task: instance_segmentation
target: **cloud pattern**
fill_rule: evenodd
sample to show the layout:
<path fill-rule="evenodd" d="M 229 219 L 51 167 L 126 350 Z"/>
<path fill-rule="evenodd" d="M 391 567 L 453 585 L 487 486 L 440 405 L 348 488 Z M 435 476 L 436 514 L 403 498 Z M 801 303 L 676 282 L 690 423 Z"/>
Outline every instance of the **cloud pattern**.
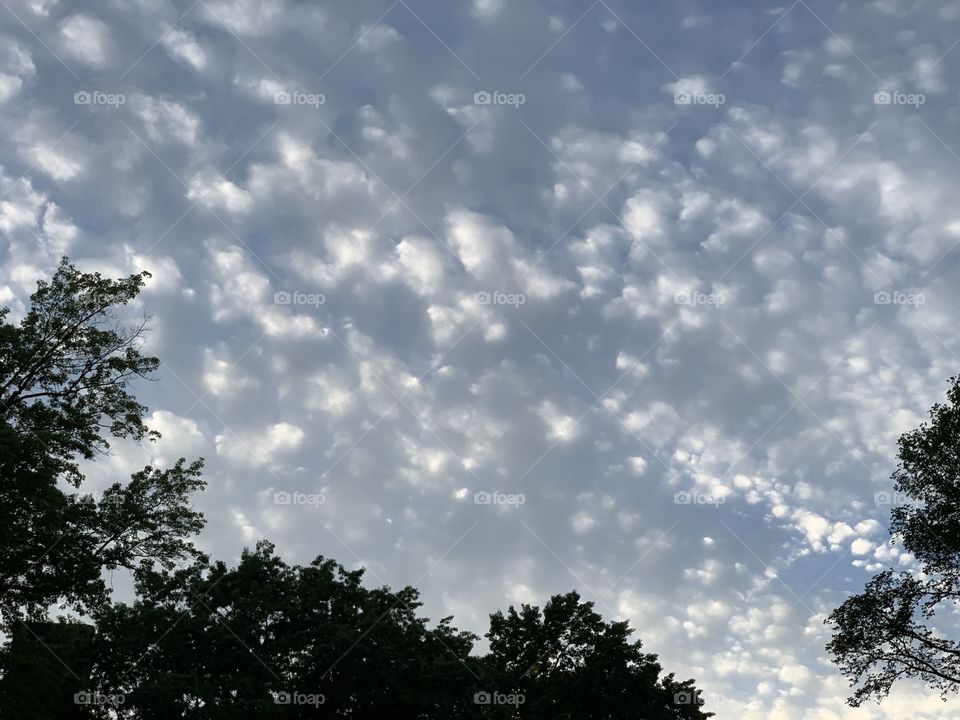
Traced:
<path fill-rule="evenodd" d="M 826 613 L 881 566 L 911 567 L 913 558 L 886 540 L 890 481 L 898 434 L 919 423 L 960 363 L 949 310 L 957 304 L 960 226 L 951 177 L 960 180 L 957 77 L 960 9 L 942 0 L 775 3 L 623 0 L 438 3 L 412 0 L 315 5 L 282 0 L 132 3 L 7 0 L 0 12 L 0 300 L 19 315 L 34 283 L 68 253 L 81 267 L 118 275 L 145 268 L 155 273 L 134 311 L 153 314 L 149 349 L 163 358 L 162 383 L 141 388 L 164 439 L 154 447 L 122 447 L 89 473 L 93 489 L 151 460 L 167 464 L 181 454 L 207 457 L 209 488 L 196 502 L 210 520 L 200 544 L 219 557 L 236 558 L 242 546 L 267 536 L 294 562 L 322 554 L 368 568 L 369 582 L 420 586 L 432 618 L 455 614 L 459 626 L 483 632 L 488 611 L 577 587 L 606 615 L 630 619 L 648 648 L 682 676 L 694 676 L 720 718 L 952 718 L 948 704 L 906 685 L 880 707 L 846 708 L 846 687 L 824 655 Z"/>

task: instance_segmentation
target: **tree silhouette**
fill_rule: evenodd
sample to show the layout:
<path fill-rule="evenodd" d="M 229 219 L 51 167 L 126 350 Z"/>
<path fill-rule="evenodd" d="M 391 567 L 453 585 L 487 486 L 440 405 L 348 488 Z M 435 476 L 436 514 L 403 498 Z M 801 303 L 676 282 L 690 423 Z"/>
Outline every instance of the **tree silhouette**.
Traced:
<path fill-rule="evenodd" d="M 98 498 L 68 489 L 80 487 L 83 479 L 77 460 L 93 459 L 109 450 L 111 438 L 145 439 L 159 436 L 144 425 L 145 409 L 130 392 L 130 381 L 151 376 L 159 361 L 140 352 L 140 340 L 146 321 L 125 329 L 117 320 L 117 310 L 137 297 L 148 274 L 140 273 L 121 280 L 104 279 L 97 273 L 81 273 L 64 258 L 50 282 L 40 281 L 26 316 L 17 324 L 7 322 L 8 308 L 0 308 L 0 535 L 0 605 L 6 627 L 25 617 L 42 619 L 49 604 L 63 601 L 78 611 L 88 611 L 107 600 L 107 591 L 101 576 L 103 568 L 132 567 L 147 559 L 167 565 L 195 553 L 189 539 L 203 526 L 202 516 L 188 507 L 187 497 L 202 486 L 200 461 L 189 464 L 182 460 L 167 469 L 145 468 L 125 484 L 116 483 Z"/>
<path fill-rule="evenodd" d="M 491 615 L 488 637 L 491 651 L 485 660 L 501 694 L 521 694 L 525 699 L 520 716 L 524 718 L 644 718 L 651 720 L 682 718 L 694 720 L 713 716 L 702 711 L 703 699 L 691 680 L 677 683 L 672 674 L 660 678 L 661 669 L 655 654 L 642 653 L 640 641 L 629 642 L 632 631 L 627 622 L 606 622 L 594 611 L 592 602 L 582 602 L 577 592 L 553 596 L 543 609 L 527 604 Z"/>
<path fill-rule="evenodd" d="M 408 587 L 395 592 L 385 588 L 365 589 L 360 582 L 364 571 L 348 571 L 331 560 L 319 558 L 307 566 L 289 566 L 277 557 L 271 544 L 261 541 L 253 551 L 245 551 L 235 569 L 221 563 L 196 564 L 186 570 L 138 573 L 138 600 L 133 606 L 115 605 L 98 616 L 99 637 L 95 675 L 100 686 L 126 693 L 125 709 L 142 718 L 181 717 L 211 718 L 246 717 L 418 717 L 428 708 L 455 718 L 472 699 L 470 650 L 475 637 L 452 629 L 446 620 L 432 629 L 415 613 L 420 604 L 417 591 Z"/>
<path fill-rule="evenodd" d="M 960 377 L 953 377 L 945 405 L 938 403 L 930 410 L 930 420 L 899 439 L 899 465 L 893 476 L 896 491 L 907 501 L 891 511 L 891 535 L 920 562 L 921 572 L 884 570 L 872 579 L 861 593 L 849 598 L 828 617 L 835 633 L 827 647 L 843 673 L 858 687 L 848 702 L 856 707 L 871 698 L 881 701 L 899 678 L 918 678 L 945 697 L 960 690 L 960 641 L 943 633 L 943 624 L 937 624 L 937 612 L 954 610 L 960 597 Z"/>
<path fill-rule="evenodd" d="M 261 542 L 232 569 L 220 562 L 176 571 L 139 571 L 137 603 L 112 605 L 99 614 L 94 683 L 106 695 L 125 695 L 124 711 L 134 718 L 330 717 L 373 718 L 643 718 L 647 720 L 698 720 L 713 715 L 702 711 L 694 681 L 676 682 L 671 674 L 663 677 L 655 655 L 642 653 L 626 622 L 607 623 L 574 593 L 552 598 L 542 611 L 528 605 L 490 616 L 490 653 L 482 658 L 470 654 L 477 637 L 453 628 L 448 617 L 433 627 L 416 612 L 420 605 L 416 589 L 364 588 L 362 570 L 350 571 L 322 556 L 308 566 L 287 566 L 268 542 Z"/>

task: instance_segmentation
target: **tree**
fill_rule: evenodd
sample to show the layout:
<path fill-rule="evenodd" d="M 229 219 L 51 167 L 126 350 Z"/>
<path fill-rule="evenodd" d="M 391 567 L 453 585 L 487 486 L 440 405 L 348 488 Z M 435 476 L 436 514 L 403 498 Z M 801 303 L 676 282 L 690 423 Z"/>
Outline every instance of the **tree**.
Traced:
<path fill-rule="evenodd" d="M 125 485 L 115 484 L 98 499 L 68 489 L 80 487 L 83 478 L 78 462 L 108 452 L 112 438 L 158 438 L 144 423 L 146 408 L 131 395 L 130 383 L 137 378 L 149 378 L 158 366 L 158 359 L 141 354 L 141 340 L 146 320 L 126 329 L 117 319 L 117 309 L 135 299 L 149 274 L 144 272 L 119 280 L 104 279 L 99 273 L 81 273 L 64 258 L 50 281 L 39 281 L 28 312 L 19 324 L 8 323 L 9 309 L 0 308 L 0 536 L 0 601 L 6 625 L 24 616 L 42 620 L 48 605 L 61 600 L 82 612 L 106 601 L 107 591 L 101 577 L 103 568 L 133 567 L 147 558 L 169 565 L 194 552 L 187 538 L 200 529 L 203 517 L 188 506 L 188 494 L 202 486 L 200 461 L 188 465 L 182 460 L 168 469 L 144 468 Z"/>
<path fill-rule="evenodd" d="M 960 643 L 956 637 L 951 638 L 937 622 L 940 611 L 955 611 L 960 595 L 960 376 L 952 378 L 946 404 L 937 404 L 930 410 L 930 421 L 899 438 L 899 465 L 893 476 L 896 491 L 907 501 L 891 510 L 891 542 L 900 542 L 915 558 L 921 569 L 897 572 L 889 568 L 875 576 L 858 595 L 849 598 L 827 618 L 833 628 L 833 637 L 827 648 L 842 671 L 857 688 L 848 702 L 856 707 L 868 699 L 882 700 L 900 678 L 918 678 L 945 697 L 960 690 Z"/>
<path fill-rule="evenodd" d="M 100 614 L 93 676 L 96 690 L 106 696 L 124 695 L 126 716 L 144 720 L 172 717 L 199 718 L 349 717 L 360 720 L 383 718 L 583 718 L 667 720 L 701 720 L 712 715 L 702 711 L 693 681 L 678 682 L 662 673 L 654 655 L 643 654 L 625 622 L 606 623 L 574 593 L 554 597 L 542 611 L 529 606 L 490 616 L 490 653 L 480 658 L 471 654 L 476 636 L 453 628 L 448 617 L 432 627 L 416 613 L 420 605 L 416 589 L 364 588 L 362 570 L 350 571 L 322 556 L 307 566 L 286 565 L 268 542 L 260 542 L 254 551 L 244 551 L 237 567 L 201 563 L 171 572 L 146 570 L 138 572 L 138 600 L 132 605 L 113 604 Z"/>
<path fill-rule="evenodd" d="M 415 611 L 420 605 L 416 589 L 363 588 L 363 570 L 350 571 L 322 556 L 307 566 L 289 566 L 276 556 L 273 545 L 261 541 L 254 550 L 244 551 L 237 567 L 229 568 L 222 562 L 197 564 L 171 572 L 147 570 L 137 572 L 138 601 L 129 606 L 118 604 L 106 608 L 96 617 L 99 630 L 94 677 L 100 692 L 125 695 L 124 711 L 136 718 L 250 718 L 349 717 L 359 720 L 380 718 L 463 717 L 472 706 L 472 668 L 478 660 L 469 657 L 475 636 L 451 628 L 447 618 L 431 629 Z"/>
<path fill-rule="evenodd" d="M 31 297 L 31 308 L 18 327 L 5 321 L 10 309 L 0 309 L 0 418 L 20 435 L 39 442 L 44 451 L 44 470 L 63 475 L 77 486 L 82 478 L 75 457 L 91 458 L 110 447 L 105 430 L 115 437 L 131 437 L 138 441 L 151 434 L 143 420 L 146 409 L 130 393 L 127 386 L 134 377 L 148 378 L 159 366 L 158 358 L 141 355 L 139 347 L 146 320 L 133 328 L 123 329 L 116 320 L 115 309 L 135 299 L 149 275 L 146 271 L 121 280 L 104 279 L 99 273 L 81 273 L 64 257 L 50 282 L 38 281 L 38 289 Z"/>
<path fill-rule="evenodd" d="M 491 615 L 488 637 L 491 651 L 485 660 L 496 686 L 485 690 L 492 699 L 497 692 L 507 705 L 522 698 L 519 717 L 543 719 L 572 718 L 580 719 L 641 718 L 648 720 L 700 719 L 713 716 L 701 710 L 702 699 L 692 680 L 677 682 L 672 674 L 660 677 L 662 669 L 655 655 L 642 652 L 642 642 L 629 640 L 632 631 L 627 622 L 606 622 L 594 611 L 592 602 L 582 602 L 576 592 L 552 597 L 542 610 L 527 604 Z"/>

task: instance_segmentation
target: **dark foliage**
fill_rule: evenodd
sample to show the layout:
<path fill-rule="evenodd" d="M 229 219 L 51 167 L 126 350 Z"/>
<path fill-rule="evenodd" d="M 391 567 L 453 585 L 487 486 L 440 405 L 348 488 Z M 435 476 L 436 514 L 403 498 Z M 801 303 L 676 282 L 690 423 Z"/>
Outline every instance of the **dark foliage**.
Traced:
<path fill-rule="evenodd" d="M 835 631 L 828 648 L 841 670 L 857 687 L 849 702 L 856 707 L 868 699 L 882 700 L 900 678 L 918 678 L 945 697 L 960 690 L 960 641 L 947 635 L 937 623 L 937 612 L 953 611 L 960 596 L 960 377 L 951 380 L 946 404 L 937 404 L 930 410 L 930 421 L 899 439 L 899 466 L 894 474 L 895 488 L 907 502 L 892 509 L 891 533 L 921 564 L 923 574 L 885 570 L 869 581 L 863 592 L 848 599 L 827 618 Z"/>
<path fill-rule="evenodd" d="M 168 566 L 194 552 L 189 540 L 203 525 L 202 517 L 188 506 L 188 495 L 202 487 L 200 460 L 188 465 L 182 460 L 169 469 L 145 468 L 124 485 L 117 483 L 95 500 L 91 495 L 68 491 L 82 482 L 78 458 L 92 459 L 110 449 L 109 439 L 156 437 L 144 424 L 145 407 L 135 400 L 128 383 L 152 375 L 159 361 L 139 352 L 143 323 L 125 329 L 117 320 L 116 311 L 137 296 L 148 274 L 141 273 L 116 281 L 76 270 L 65 258 L 49 282 L 39 282 L 28 313 L 18 325 L 5 322 L 9 310 L 0 309 L 0 538 L 0 604 L 6 626 L 23 617 L 42 618 L 48 606 L 59 601 L 85 612 L 107 601 L 102 569 L 132 567 L 148 558 Z"/>

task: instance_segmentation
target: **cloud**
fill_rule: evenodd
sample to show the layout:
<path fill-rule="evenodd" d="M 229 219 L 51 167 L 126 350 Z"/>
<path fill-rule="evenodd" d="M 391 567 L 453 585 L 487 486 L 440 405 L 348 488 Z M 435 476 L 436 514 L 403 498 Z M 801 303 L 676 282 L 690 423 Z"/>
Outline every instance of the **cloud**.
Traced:
<path fill-rule="evenodd" d="M 851 13 L 838 4 L 785 5 L 758 13 L 750 3 L 597 4 L 484 1 L 388 8 L 366 1 L 321 8 L 274 0 L 204 3 L 178 17 L 141 4 L 76 11 L 60 3 L 31 2 L 16 9 L 33 32 L 8 24 L 0 47 L 0 192 L 0 300 L 19 315 L 37 277 L 49 275 L 63 253 L 107 274 L 154 272 L 135 311 L 152 314 L 149 349 L 164 360 L 162 382 L 137 387 L 166 438 L 156 447 L 121 448 L 89 478 L 104 485 L 143 461 L 205 454 L 210 484 L 197 502 L 210 521 L 200 545 L 226 559 L 264 535 L 292 562 L 323 554 L 366 566 L 397 587 L 419 578 L 428 613 L 482 634 L 488 611 L 578 587 L 606 616 L 627 618 L 668 669 L 696 678 L 720 718 L 947 718 L 951 712 L 906 685 L 876 709 L 854 711 L 842 703 L 848 689 L 825 658 L 823 616 L 883 565 L 913 569 L 915 560 L 887 539 L 887 510 L 874 496 L 889 491 L 898 435 L 921 422 L 957 368 L 953 334 L 960 221 L 952 189 L 960 178 L 953 84 L 958 68 L 948 29 L 960 18 L 949 3 L 876 0 Z M 324 492 L 328 502 L 306 514 L 271 502 L 276 491 Z M 471 501 L 482 490 L 525 495 L 522 507 L 491 507 Z M 124 105 L 73 104 L 80 91 L 124 94 Z M 883 89 L 925 95 L 922 106 L 874 102 Z M 484 91 L 525 96 L 523 104 L 474 101 Z"/>
<path fill-rule="evenodd" d="M 256 466 L 272 464 L 278 460 L 283 454 L 299 447 L 303 440 L 305 433 L 300 427 L 287 423 L 278 423 L 255 432 L 241 434 L 218 434 L 215 439 L 218 454 L 235 463 L 250 463 Z"/>
<path fill-rule="evenodd" d="M 182 29 L 174 27 L 167 32 L 160 41 L 174 59 L 184 63 L 196 70 L 202 70 L 206 68 L 208 61 L 207 53 L 193 34 Z"/>
<path fill-rule="evenodd" d="M 110 57 L 111 51 L 110 31 L 106 23 L 95 17 L 81 13 L 70 16 L 61 22 L 59 34 L 61 47 L 65 55 L 87 65 L 97 68 L 105 67 Z"/>

